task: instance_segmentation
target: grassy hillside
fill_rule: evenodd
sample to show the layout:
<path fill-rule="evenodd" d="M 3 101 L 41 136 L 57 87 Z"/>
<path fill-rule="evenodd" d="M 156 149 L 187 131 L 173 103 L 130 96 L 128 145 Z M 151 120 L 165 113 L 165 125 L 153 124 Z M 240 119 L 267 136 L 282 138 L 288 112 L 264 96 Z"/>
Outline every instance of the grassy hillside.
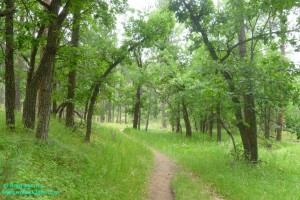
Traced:
<path fill-rule="evenodd" d="M 98 127 L 94 129 L 91 143 L 87 144 L 83 143 L 84 134 L 80 131 L 73 132 L 57 122 L 55 119 L 51 121 L 51 126 L 48 143 L 36 143 L 34 133 L 25 132 L 21 127 L 17 127 L 15 132 L 8 132 L 5 128 L 4 116 L 2 111 L 0 118 L 0 184 L 2 188 L 0 199 L 70 199 L 74 200 L 81 199 L 91 200 L 108 199 L 145 199 L 146 195 L 146 180 L 153 164 L 153 155 L 141 145 L 134 144 L 112 129 Z M 8 194 L 12 191 L 23 191 L 21 190 L 36 191 L 38 193 L 28 195 L 18 195 Z M 37 195 L 40 190 L 50 192 L 49 194 Z M 19 118 L 17 124 L 21 124 Z"/>
<path fill-rule="evenodd" d="M 154 147 L 164 152 L 175 160 L 185 168 L 190 170 L 195 174 L 201 177 L 199 181 L 204 181 L 206 185 L 211 185 L 222 195 L 227 199 L 264 200 L 279 200 L 283 199 L 298 200 L 300 196 L 300 184 L 299 186 L 300 175 L 299 171 L 300 167 L 300 160 L 298 159 L 300 152 L 300 143 L 274 142 L 270 142 L 260 141 L 259 153 L 261 161 L 258 165 L 250 165 L 243 162 L 234 162 L 232 155 L 232 145 L 230 141 L 225 138 L 226 141 L 219 144 L 208 137 L 208 135 L 196 134 L 191 138 L 187 138 L 183 135 L 168 132 L 158 131 L 143 132 L 130 129 L 126 129 L 125 132 Z M 175 180 L 173 185 L 179 196 L 199 196 L 199 188 L 195 187 L 195 181 L 181 174 Z M 191 183 L 190 187 L 186 188 L 187 183 Z M 239 143 L 239 150 L 241 148 Z"/>

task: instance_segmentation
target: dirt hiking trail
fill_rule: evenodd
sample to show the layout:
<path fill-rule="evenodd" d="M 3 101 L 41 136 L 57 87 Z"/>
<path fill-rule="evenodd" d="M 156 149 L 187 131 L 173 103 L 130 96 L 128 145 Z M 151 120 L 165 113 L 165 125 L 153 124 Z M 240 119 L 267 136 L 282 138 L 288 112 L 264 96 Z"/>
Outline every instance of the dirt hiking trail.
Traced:
<path fill-rule="evenodd" d="M 150 181 L 149 193 L 148 198 L 150 200 L 171 200 L 175 199 L 174 194 L 172 190 L 172 184 L 171 186 L 172 179 L 176 171 L 176 167 L 175 163 L 166 156 L 156 150 L 152 148 L 150 148 L 154 155 L 154 168 Z"/>
<path fill-rule="evenodd" d="M 149 181 L 148 196 L 148 200 L 174 200 L 175 198 L 174 191 L 173 193 L 172 186 L 172 180 L 176 173 L 183 169 L 180 169 L 175 163 L 175 162 L 165 155 L 153 148 L 148 146 L 146 146 L 147 148 L 151 150 L 154 155 L 154 168 L 152 172 L 152 174 Z M 223 198 L 220 198 L 218 194 L 215 193 L 215 192 L 208 188 L 206 188 L 207 190 L 211 195 L 211 199 L 214 200 L 223 200 Z M 121 133 L 130 140 L 134 142 L 138 142 L 136 139 L 128 135 L 123 133 L 124 129 L 120 129 Z M 196 179 L 197 175 L 195 175 L 192 173 L 187 174 L 189 175 L 191 179 Z"/>

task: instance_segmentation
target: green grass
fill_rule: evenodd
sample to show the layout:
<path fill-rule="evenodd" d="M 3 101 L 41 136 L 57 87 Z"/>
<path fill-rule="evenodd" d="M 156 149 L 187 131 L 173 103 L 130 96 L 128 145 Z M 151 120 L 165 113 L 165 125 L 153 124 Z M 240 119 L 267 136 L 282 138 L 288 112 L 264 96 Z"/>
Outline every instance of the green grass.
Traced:
<path fill-rule="evenodd" d="M 216 191 L 227 199 L 244 199 L 255 200 L 260 199 L 273 200 L 292 199 L 297 200 L 300 196 L 300 183 L 299 185 L 300 175 L 299 171 L 300 165 L 300 160 L 298 159 L 300 151 L 300 143 L 287 143 L 267 142 L 271 145 L 265 145 L 266 141 L 259 141 L 260 145 L 259 150 L 260 163 L 256 165 L 249 164 L 242 162 L 234 162 L 232 155 L 232 144 L 225 136 L 225 141 L 219 144 L 211 140 L 207 135 L 197 134 L 189 139 L 182 135 L 162 131 L 140 132 L 128 128 L 125 132 L 152 146 L 164 152 L 175 160 L 184 167 L 199 175 L 204 182 L 216 189 Z M 190 187 L 189 195 L 197 194 L 197 187 Z M 240 143 L 239 139 L 237 137 L 237 143 Z M 181 187 L 185 187 L 182 183 Z M 180 190 L 178 193 L 180 196 Z"/>
<path fill-rule="evenodd" d="M 22 189 L 24 189 L 24 184 L 38 184 L 42 190 L 52 190 L 60 193 L 57 195 L 27 195 L 23 196 L 7 195 L 0 193 L 0 199 L 68 199 L 72 200 L 81 199 L 91 200 L 112 199 L 146 199 L 147 178 L 153 166 L 153 155 L 145 148 L 141 145 L 133 143 L 117 132 L 117 130 L 96 126 L 92 134 L 92 140 L 90 144 L 83 143 L 84 136 L 83 131 L 79 131 L 73 132 L 57 122 L 57 119 L 52 119 L 50 128 L 48 143 L 36 143 L 34 133 L 25 133 L 20 125 L 20 119 L 18 119 L 18 125 L 15 132 L 6 131 L 3 115 L 1 111 L 0 116 L 0 132 L 0 180 L 1 192 L 4 187 L 4 184 L 8 184 L 8 190 L 19 190 L 14 188 L 10 188 L 10 183 L 19 184 L 23 184 Z"/>
<path fill-rule="evenodd" d="M 174 191 L 176 198 L 176 200 L 185 200 L 189 199 L 194 200 L 208 200 L 212 199 L 211 196 L 209 189 L 207 187 L 202 181 L 198 180 L 192 179 L 185 173 L 181 172 L 175 176 L 172 182 L 172 187 Z"/>

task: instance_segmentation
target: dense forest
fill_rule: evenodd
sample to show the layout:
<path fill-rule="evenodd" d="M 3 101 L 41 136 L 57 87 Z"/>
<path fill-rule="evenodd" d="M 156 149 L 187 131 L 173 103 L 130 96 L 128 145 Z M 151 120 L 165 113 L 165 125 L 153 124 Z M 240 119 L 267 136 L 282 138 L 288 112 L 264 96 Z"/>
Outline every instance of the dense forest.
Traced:
<path fill-rule="evenodd" d="M 84 132 L 80 139 L 84 145 L 88 145 L 107 131 L 97 128 L 98 124 L 115 123 L 133 128 L 128 132 L 139 130 L 150 131 L 150 129 L 170 130 L 177 138 L 180 134 L 189 139 L 204 135 L 221 146 L 225 141 L 229 141 L 233 150 L 234 160 L 255 166 L 264 161 L 260 160 L 260 144 L 261 140 L 268 148 L 283 141 L 299 142 L 300 136 L 300 28 L 300 2 L 296 0 L 281 1 L 277 0 L 157 0 L 154 6 L 142 11 L 131 8 L 126 0 L 0 0 L 0 110 L 3 114 L 0 137 L 20 131 L 35 137 L 33 143 L 46 147 L 51 141 L 51 126 L 65 126 L 61 132 Z M 4 185 L 7 180 L 3 170 L 2 181 Z M 116 136 L 114 130 L 112 134 L 113 140 Z M 4 148 L 0 142 L 0 152 Z"/>

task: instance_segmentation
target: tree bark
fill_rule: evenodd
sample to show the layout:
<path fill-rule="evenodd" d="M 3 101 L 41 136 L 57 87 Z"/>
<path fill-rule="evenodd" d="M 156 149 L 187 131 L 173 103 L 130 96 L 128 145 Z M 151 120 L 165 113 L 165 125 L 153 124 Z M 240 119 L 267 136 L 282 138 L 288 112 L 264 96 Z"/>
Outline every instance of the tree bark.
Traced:
<path fill-rule="evenodd" d="M 48 6 L 49 10 L 49 15 L 51 18 L 49 24 L 49 28 L 47 38 L 47 43 L 45 48 L 44 55 L 41 60 L 38 68 L 34 74 L 34 63 L 36 62 L 31 62 L 30 70 L 29 71 L 24 104 L 23 117 L 24 127 L 27 128 L 34 129 L 35 123 L 35 107 L 38 87 L 43 79 L 52 80 L 52 77 L 46 77 L 52 75 L 53 77 L 52 70 L 53 66 L 57 49 L 59 34 L 62 24 L 66 17 L 68 13 L 68 9 L 70 5 L 70 0 L 68 0 L 64 8 L 61 7 L 61 0 L 52 0 L 51 5 Z M 33 60 L 35 61 L 35 58 L 38 46 L 34 45 L 33 52 L 31 55 Z M 52 92 L 52 84 L 45 86 L 44 91 L 48 91 Z M 48 105 L 48 100 L 44 99 L 40 100 L 46 102 L 41 102 L 42 105 Z M 38 122 L 41 124 L 46 125 L 49 123 L 45 122 Z M 49 113 L 45 110 L 40 112 L 43 114 Z M 44 116 L 39 119 L 47 120 L 47 117 Z M 48 98 L 48 95 L 43 95 L 43 97 Z M 43 34 L 43 29 L 39 29 L 42 30 L 41 35 Z M 37 136 L 42 134 L 36 133 Z M 48 127 L 43 130 L 48 130 Z M 41 108 L 46 109 L 48 108 Z"/>
<path fill-rule="evenodd" d="M 39 118 L 38 125 L 37 123 L 36 138 L 39 140 L 44 140 L 44 141 L 48 139 L 49 124 L 50 120 L 51 112 L 51 100 L 52 88 L 53 74 L 53 70 L 55 69 L 51 69 L 51 71 L 49 75 L 45 77 L 44 81 L 45 85 L 40 92 L 41 102 L 40 100 Z"/>
<path fill-rule="evenodd" d="M 37 87 L 35 84 L 33 88 L 32 85 L 36 61 L 36 57 L 38 50 L 39 42 L 44 32 L 45 26 L 42 25 L 39 30 L 38 33 L 37 37 L 34 39 L 36 40 L 32 42 L 32 47 L 29 66 L 29 70 L 27 74 L 26 90 L 25 95 L 25 99 L 23 103 L 23 120 L 24 128 L 33 129 L 34 129 L 35 125 L 35 119 L 36 101 L 37 91 Z"/>
<path fill-rule="evenodd" d="M 148 109 L 146 123 L 145 130 L 147 133 L 149 124 L 150 116 L 150 109 Z"/>
<path fill-rule="evenodd" d="M 284 109 L 280 108 L 278 116 L 277 126 L 276 141 L 281 141 L 282 137 L 283 125 L 283 110 Z"/>
<path fill-rule="evenodd" d="M 133 127 L 134 129 L 138 129 L 139 119 L 140 116 L 139 116 L 141 104 L 141 86 L 138 86 L 137 90 L 136 91 L 136 95 L 134 109 L 134 114 L 133 112 L 134 116 L 132 117 L 134 117 L 133 122 Z"/>
<path fill-rule="evenodd" d="M 214 116 L 213 109 L 209 117 L 209 133 L 211 140 L 213 136 L 213 128 L 214 120 Z"/>
<path fill-rule="evenodd" d="M 75 51 L 73 54 L 74 58 L 75 59 L 71 61 L 72 67 L 71 65 L 71 70 L 68 75 L 68 86 L 67 99 L 68 103 L 66 109 L 66 126 L 69 127 L 73 127 L 74 125 L 74 118 L 75 112 L 74 114 L 75 106 L 74 102 L 75 98 L 76 80 L 76 71 L 77 63 L 76 59 L 78 55 Z M 78 8 L 74 11 L 73 18 L 73 25 L 71 42 L 72 46 L 76 52 L 79 45 L 80 24 L 80 11 Z"/>
<path fill-rule="evenodd" d="M 253 72 L 251 68 L 248 67 L 244 75 L 248 78 L 246 85 L 247 91 L 244 91 L 243 100 L 244 98 L 244 123 L 246 124 L 242 138 L 244 147 L 244 153 L 246 160 L 256 163 L 258 161 L 258 157 L 257 134 L 257 126 L 256 121 L 255 104 L 253 94 L 252 82 L 251 80 L 253 76 Z M 241 31 L 239 35 L 239 42 L 245 41 L 246 39 L 246 24 L 244 23 L 244 19 L 242 19 L 241 27 Z M 239 45 L 239 48 L 240 58 L 243 59 L 247 56 L 247 50 L 246 43 Z"/>
<path fill-rule="evenodd" d="M 5 56 L 5 103 L 6 121 L 6 125 L 9 129 L 10 128 L 14 129 L 15 125 L 15 112 L 14 114 L 15 108 L 15 85 L 14 64 L 14 29 L 13 22 L 14 12 L 11 12 L 5 16 L 5 39 L 6 43 Z M 5 0 L 6 9 L 9 9 L 14 7 L 14 0 Z"/>
<path fill-rule="evenodd" d="M 161 104 L 162 112 L 162 128 L 165 129 L 167 128 L 166 117 L 166 104 L 163 100 Z"/>
<path fill-rule="evenodd" d="M 222 141 L 222 131 L 221 116 L 221 108 L 220 103 L 218 103 L 216 111 L 218 112 L 216 112 L 217 120 L 217 141 L 220 142 Z"/>
<path fill-rule="evenodd" d="M 185 124 L 186 130 L 186 135 L 187 137 L 191 137 L 192 135 L 192 131 L 190 122 L 189 118 L 188 111 L 187 107 L 183 99 L 182 101 L 182 106 L 183 116 Z"/>
<path fill-rule="evenodd" d="M 52 80 L 53 82 L 54 66 L 55 56 L 57 51 L 58 41 L 62 24 L 66 17 L 68 13 L 68 7 L 70 4 L 69 0 L 66 5 L 58 15 L 61 8 L 61 0 L 52 0 L 50 7 L 50 11 L 49 15 L 53 17 L 50 24 L 48 34 L 47 40 L 47 44 L 39 67 L 32 82 L 31 86 L 34 87 L 32 84 L 39 85 L 44 78 L 45 86 L 41 92 L 41 100 L 40 102 L 41 106 L 39 119 L 37 128 L 36 133 L 36 138 L 39 140 L 47 140 L 48 136 L 49 125 L 51 110 Z"/>
<path fill-rule="evenodd" d="M 282 32 L 281 37 L 281 43 L 280 48 L 282 56 L 285 56 L 286 54 L 286 46 L 285 41 L 287 26 L 285 22 L 287 21 L 287 17 L 282 13 L 280 15 L 280 27 Z M 278 125 L 276 136 L 276 141 L 281 141 L 282 137 L 283 125 L 283 112 L 284 110 L 282 105 L 281 104 L 278 116 L 278 120 L 277 127 Z"/>
<path fill-rule="evenodd" d="M 89 105 L 88 109 L 87 118 L 87 129 L 85 137 L 85 142 L 90 142 L 91 133 L 92 127 L 92 120 L 94 108 L 94 106 L 96 102 L 97 96 L 100 90 L 100 83 L 98 82 L 96 83 L 91 96 Z"/>

